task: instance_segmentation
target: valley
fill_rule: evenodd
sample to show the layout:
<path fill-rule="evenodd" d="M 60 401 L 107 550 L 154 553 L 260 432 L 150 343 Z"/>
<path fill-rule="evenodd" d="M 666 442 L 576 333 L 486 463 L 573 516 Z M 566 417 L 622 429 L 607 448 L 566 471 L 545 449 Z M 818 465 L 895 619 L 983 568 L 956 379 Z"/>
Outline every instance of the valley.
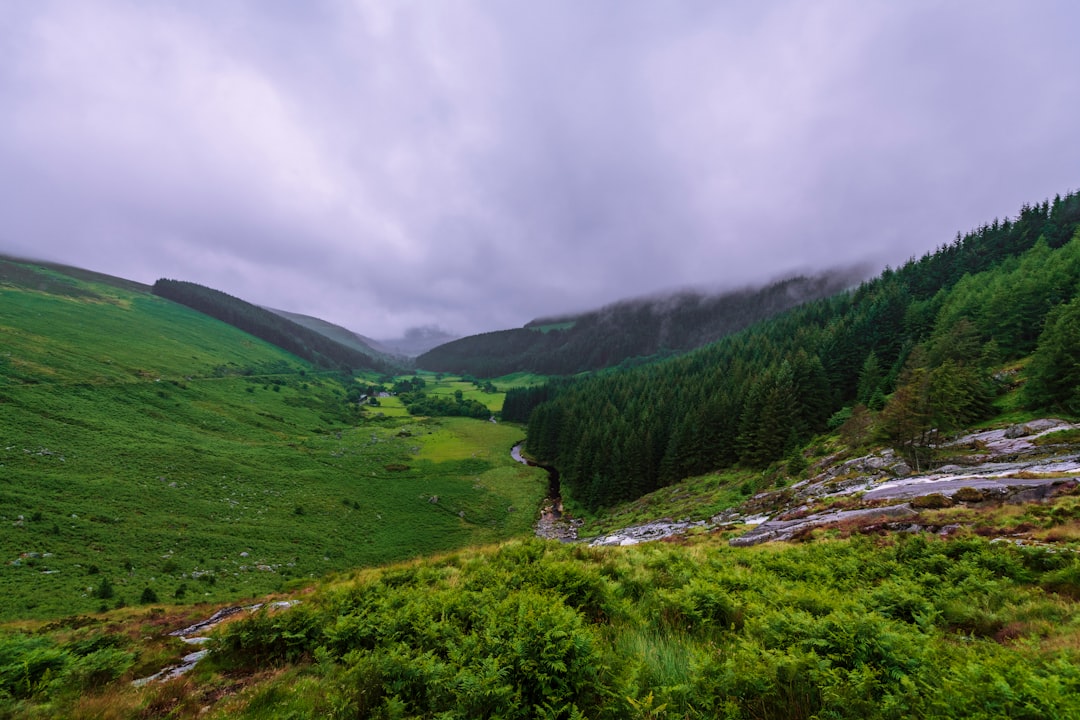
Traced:
<path fill-rule="evenodd" d="M 322 371 L 224 324 L 144 293 L 60 278 L 82 296 L 0 286 L 0 325 L 4 338 L 0 392 L 0 540 L 3 619 L 50 617 L 110 609 L 150 598 L 172 602 L 221 602 L 284 590 L 332 571 L 411 557 L 470 544 L 494 541 L 527 532 L 546 487 L 546 475 L 513 462 L 507 452 L 522 435 L 520 427 L 459 418 L 413 418 L 387 398 L 385 408 L 350 401 L 351 386 L 379 380 Z M 451 395 L 464 384 L 448 377 L 441 386 L 432 379 L 433 392 Z M 502 395 L 473 392 L 469 394 L 499 408 Z"/>
<path fill-rule="evenodd" d="M 23 718 L 268 718 L 272 717 L 499 718 L 1080 717 L 1080 344 L 1080 196 L 1023 209 L 1016 221 L 984 227 L 856 288 L 794 304 L 690 351 L 607 357 L 603 369 L 559 378 L 538 375 L 516 355 L 491 361 L 512 374 L 486 378 L 414 369 L 401 357 L 371 354 L 361 335 L 301 315 L 302 325 L 209 288 L 169 280 L 148 286 L 9 259 L 0 268 L 0 716 Z M 550 334 L 580 327 L 554 322 L 524 332 Z M 574 347 L 595 350 L 578 328 Z M 484 345 L 465 338 L 454 352 Z"/>

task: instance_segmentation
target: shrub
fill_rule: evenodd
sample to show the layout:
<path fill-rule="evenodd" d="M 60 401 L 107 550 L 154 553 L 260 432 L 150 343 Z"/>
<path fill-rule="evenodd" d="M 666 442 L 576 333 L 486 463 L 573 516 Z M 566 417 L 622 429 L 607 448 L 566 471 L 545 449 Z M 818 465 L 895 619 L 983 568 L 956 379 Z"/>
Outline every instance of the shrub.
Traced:
<path fill-rule="evenodd" d="M 1042 587 L 1051 592 L 1071 598 L 1075 600 L 1080 600 L 1080 564 L 1074 562 L 1070 565 L 1050 572 L 1044 575 L 1041 583 Z"/>
<path fill-rule="evenodd" d="M 984 495 L 982 491 L 976 488 L 968 487 L 962 487 L 952 494 L 952 498 L 954 501 L 963 502 L 980 502 L 984 499 Z"/>
<path fill-rule="evenodd" d="M 56 647 L 49 639 L 17 635 L 8 637 L 0 637 L 0 698 L 6 697 L 26 698 L 36 693 L 45 681 L 61 672 L 67 665 L 69 658 L 67 653 Z"/>
<path fill-rule="evenodd" d="M 114 648 L 103 648 L 78 658 L 68 666 L 62 677 L 57 681 L 58 685 L 84 690 L 99 688 L 119 678 L 127 672 L 134 664 L 135 654 Z"/>
<path fill-rule="evenodd" d="M 938 492 L 926 495 L 912 498 L 910 502 L 911 507 L 919 509 L 939 509 L 953 506 L 953 501 Z"/>
<path fill-rule="evenodd" d="M 110 599 L 114 596 L 115 592 L 114 588 L 110 580 L 106 576 L 102 576 L 99 583 L 93 592 L 93 596 L 99 599 L 105 600 Z"/>

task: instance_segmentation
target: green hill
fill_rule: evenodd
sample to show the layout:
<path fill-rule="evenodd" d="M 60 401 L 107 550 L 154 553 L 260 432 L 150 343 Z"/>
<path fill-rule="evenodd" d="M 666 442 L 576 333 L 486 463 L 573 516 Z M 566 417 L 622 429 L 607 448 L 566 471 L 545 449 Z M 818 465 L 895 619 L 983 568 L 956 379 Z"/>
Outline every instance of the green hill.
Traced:
<path fill-rule="evenodd" d="M 184 602 L 222 600 L 262 594 L 326 572 L 425 554 L 527 532 L 547 483 L 543 472 L 512 463 L 507 452 L 522 430 L 479 421 L 414 419 L 359 407 L 352 377 L 316 369 L 310 363 L 215 319 L 146 292 L 90 280 L 33 264 L 0 261 L 0 586 L 3 618 L 68 615 L 138 602 L 143 595 Z"/>
<path fill-rule="evenodd" d="M 346 328 L 312 316 L 275 309 L 266 308 L 272 312 L 302 326 L 319 333 L 340 344 L 358 351 L 384 363 L 389 367 L 402 366 L 407 363 L 404 357 L 396 356 L 376 341 L 354 332 Z"/>
<path fill-rule="evenodd" d="M 758 288 L 750 288 L 713 295 L 687 291 L 664 297 L 631 299 L 586 313 L 532 321 L 523 328 L 491 332 L 450 341 L 417 357 L 416 366 L 427 370 L 495 377 L 521 371 L 552 375 L 569 375 L 618 365 L 634 359 L 683 353 L 707 344 L 799 304 L 835 294 L 862 279 L 856 271 L 834 271 L 810 277 L 794 277 Z"/>
<path fill-rule="evenodd" d="M 507 396 L 505 405 L 521 417 L 535 401 L 529 422 L 528 451 L 558 468 L 571 495 L 592 510 L 643 495 L 687 477 L 734 466 L 761 469 L 787 457 L 795 466 L 806 461 L 801 451 L 814 436 L 854 415 L 864 418 L 876 436 L 893 445 L 915 468 L 932 461 L 933 446 L 942 433 L 968 426 L 1001 411 L 992 403 L 1015 383 L 1028 380 L 1029 388 L 1019 401 L 1025 408 L 1072 414 L 1080 411 L 1076 358 L 1080 308 L 1080 195 L 1075 194 L 1036 206 L 1025 206 L 1016 220 L 996 221 L 843 294 L 806 304 L 683 357 L 623 372 L 600 374 L 544 390 L 525 390 Z M 1015 371 L 1031 356 L 1029 371 L 1018 377 Z"/>
<path fill-rule="evenodd" d="M 370 348 L 359 349 L 355 343 L 343 344 L 322 331 L 315 330 L 285 317 L 222 292 L 193 283 L 160 278 L 153 286 L 153 293 L 192 308 L 265 340 L 323 368 L 349 370 L 356 369 L 370 369 L 386 372 L 394 369 L 396 365 L 384 356 L 376 356 Z"/>

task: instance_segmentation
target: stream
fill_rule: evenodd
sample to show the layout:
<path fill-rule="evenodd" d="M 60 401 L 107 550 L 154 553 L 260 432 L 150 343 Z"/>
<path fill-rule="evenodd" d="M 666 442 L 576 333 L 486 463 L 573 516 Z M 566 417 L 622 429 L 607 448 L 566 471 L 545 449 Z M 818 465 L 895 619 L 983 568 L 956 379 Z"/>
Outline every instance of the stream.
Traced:
<path fill-rule="evenodd" d="M 559 473 L 555 468 L 531 461 L 521 455 L 523 441 L 512 448 L 511 455 L 514 460 L 523 464 L 544 469 L 549 473 L 549 485 L 548 492 L 535 527 L 536 537 L 558 540 L 565 543 L 579 541 L 578 528 L 583 524 L 581 520 L 566 517 L 562 503 Z M 626 527 L 607 535 L 599 536 L 588 541 L 590 545 L 629 545 L 661 539 L 685 533 L 691 528 L 706 526 L 706 521 L 689 522 L 663 519 L 636 526 Z"/>
<path fill-rule="evenodd" d="M 565 542 L 577 541 L 577 527 L 581 522 L 565 519 L 561 496 L 561 489 L 559 472 L 553 467 L 534 462 L 521 455 L 523 440 L 512 447 L 510 456 L 516 461 L 525 465 L 542 468 L 548 473 L 548 489 L 539 518 L 535 526 L 535 532 L 538 537 L 549 539 L 555 539 Z"/>
<path fill-rule="evenodd" d="M 230 617 L 242 612 L 254 612 L 264 607 L 263 602 L 248 606 L 234 606 L 221 609 L 208 618 L 192 625 L 169 633 L 169 635 L 180 638 L 184 643 L 194 646 L 200 646 L 210 641 L 210 637 L 200 634 L 217 626 Z M 138 688 L 153 682 L 163 682 L 177 678 L 189 672 L 204 658 L 209 654 L 210 649 L 200 649 L 182 657 L 180 663 L 168 666 L 156 673 L 147 677 L 135 680 L 131 683 Z M 294 606 L 299 601 L 280 601 L 269 604 L 270 608 L 286 608 Z"/>

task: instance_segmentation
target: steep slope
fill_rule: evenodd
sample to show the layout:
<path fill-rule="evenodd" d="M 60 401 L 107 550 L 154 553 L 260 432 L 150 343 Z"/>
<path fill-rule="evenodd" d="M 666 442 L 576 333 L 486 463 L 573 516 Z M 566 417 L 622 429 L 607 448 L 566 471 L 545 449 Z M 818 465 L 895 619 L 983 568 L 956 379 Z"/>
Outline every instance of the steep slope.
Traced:
<path fill-rule="evenodd" d="M 272 308 L 265 309 L 309 329 L 319 333 L 340 344 L 358 351 L 372 358 L 389 365 L 403 365 L 405 358 L 393 352 L 377 341 L 366 337 L 346 328 L 315 317 Z"/>
<path fill-rule="evenodd" d="M 679 359 L 563 384 L 550 393 L 527 391 L 539 403 L 530 416 L 528 447 L 533 456 L 557 466 L 571 495 L 592 509 L 644 494 L 682 478 L 734 465 L 759 469 L 795 453 L 840 410 L 873 430 L 904 454 L 914 468 L 930 460 L 938 434 L 990 417 L 996 394 L 1018 380 L 1015 369 L 1002 365 L 1035 354 L 1028 376 L 1043 388 L 1061 388 L 1075 381 L 1073 348 L 1080 308 L 1074 298 L 1080 278 L 1080 238 L 1070 240 L 1080 224 L 1080 196 L 1074 195 L 1024 209 L 1016 220 L 989 225 L 859 287 L 856 291 L 809 303 Z M 1058 411 L 1080 406 L 1073 393 L 1062 397 L 1059 392 L 1024 397 L 1028 408 Z M 529 409 L 510 394 L 505 405 L 522 414 Z M 870 423 L 867 413 L 881 411 Z"/>
<path fill-rule="evenodd" d="M 838 718 L 1073 718 L 1080 715 L 1078 554 L 994 543 L 977 537 L 951 538 L 903 534 L 877 541 L 866 538 L 759 548 L 731 548 L 717 535 L 632 547 L 596 548 L 537 541 L 514 541 L 332 578 L 290 598 L 184 616 L 169 608 L 77 618 L 0 634 L 0 714 L 13 717 L 210 718 L 557 718 Z M 210 656 L 195 671 L 176 679 L 154 679 L 157 673 L 177 667 L 191 648 L 173 636 L 200 625 Z"/>
<path fill-rule="evenodd" d="M 633 358 L 684 352 L 699 347 L 806 301 L 826 297 L 850 286 L 863 277 L 858 271 L 835 271 L 811 277 L 794 277 L 759 288 L 751 288 L 714 295 L 686 292 L 664 297 L 627 300 L 588 313 L 533 321 L 523 328 L 482 334 L 447 343 L 417 357 L 416 364 L 422 369 L 493 377 L 521 371 L 555 375 L 565 375 L 617 365 Z"/>
<path fill-rule="evenodd" d="M 384 372 L 394 369 L 394 365 L 385 359 L 343 344 L 323 333 L 306 327 L 280 315 L 222 292 L 193 283 L 160 278 L 153 286 L 154 294 L 185 305 L 236 327 L 305 359 L 320 367 L 332 369 L 371 369 Z"/>
<path fill-rule="evenodd" d="M 232 600 L 281 588 L 291 581 L 331 571 L 424 554 L 529 532 L 532 513 L 506 510 L 537 507 L 546 485 L 543 472 L 516 464 L 506 455 L 521 429 L 466 419 L 441 421 L 395 417 L 357 406 L 360 386 L 338 372 L 323 372 L 293 355 L 202 313 L 150 294 L 82 280 L 31 264 L 0 263 L 0 456 L 0 592 L 4 598 L 0 618 L 76 615 L 154 597 L 175 602 Z"/>

